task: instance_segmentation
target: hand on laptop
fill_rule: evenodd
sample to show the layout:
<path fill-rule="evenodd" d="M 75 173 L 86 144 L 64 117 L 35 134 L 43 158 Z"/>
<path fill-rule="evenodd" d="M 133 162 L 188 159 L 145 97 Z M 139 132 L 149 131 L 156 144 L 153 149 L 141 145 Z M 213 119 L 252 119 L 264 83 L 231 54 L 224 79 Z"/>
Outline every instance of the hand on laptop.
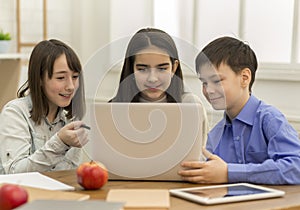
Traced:
<path fill-rule="evenodd" d="M 227 183 L 228 181 L 227 163 L 218 156 L 214 155 L 204 148 L 202 149 L 203 153 L 207 159 L 207 161 L 188 161 L 182 162 L 181 166 L 184 168 L 177 173 L 181 175 L 182 179 L 186 181 L 198 183 Z"/>

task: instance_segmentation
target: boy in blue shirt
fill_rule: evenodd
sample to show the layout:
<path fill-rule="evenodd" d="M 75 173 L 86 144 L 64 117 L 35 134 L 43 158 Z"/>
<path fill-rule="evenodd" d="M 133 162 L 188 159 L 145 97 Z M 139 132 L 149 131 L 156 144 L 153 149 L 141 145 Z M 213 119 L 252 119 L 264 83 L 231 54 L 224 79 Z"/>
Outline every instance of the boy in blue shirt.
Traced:
<path fill-rule="evenodd" d="M 255 78 L 255 74 L 257 67 L 257 61 L 256 56 L 252 49 L 246 44 L 239 40 L 229 37 L 221 37 L 208 44 L 198 55 L 196 59 L 196 70 L 203 85 L 203 93 L 215 110 L 225 110 L 224 117 L 209 133 L 206 149 L 202 149 L 207 158 L 207 162 L 193 161 L 182 162 L 184 170 L 178 171 L 183 180 L 199 183 L 219 183 L 248 182 L 262 184 L 300 184 L 300 141 L 297 133 L 289 123 L 283 114 L 276 108 L 266 104 L 251 94 L 251 89 Z"/>

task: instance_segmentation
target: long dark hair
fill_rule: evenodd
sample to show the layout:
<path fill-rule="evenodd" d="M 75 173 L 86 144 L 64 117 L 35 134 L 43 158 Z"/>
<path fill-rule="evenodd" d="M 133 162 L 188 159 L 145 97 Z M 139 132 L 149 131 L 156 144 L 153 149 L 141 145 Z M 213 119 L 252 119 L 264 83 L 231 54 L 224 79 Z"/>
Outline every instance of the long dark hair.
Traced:
<path fill-rule="evenodd" d="M 135 56 L 138 52 L 151 46 L 154 46 L 167 52 L 170 57 L 170 59 L 173 66 L 176 61 L 178 61 L 178 66 L 176 70 L 175 74 L 172 78 L 171 83 L 166 92 L 167 98 L 167 102 L 181 102 L 184 89 L 183 83 L 183 79 L 181 66 L 179 61 L 178 52 L 174 41 L 170 35 L 163 31 L 158 29 L 152 28 L 146 28 L 138 31 L 131 39 L 128 45 L 122 69 L 119 86 L 116 96 L 109 102 L 139 102 L 139 96 L 140 92 L 134 80 L 134 68 Z"/>
<path fill-rule="evenodd" d="M 57 58 L 63 54 L 65 54 L 68 66 L 72 71 L 80 73 L 79 80 L 79 87 L 71 102 L 69 106 L 63 108 L 67 111 L 67 118 L 71 119 L 73 116 L 81 120 L 85 113 L 85 102 L 84 87 L 82 71 L 82 67 L 79 59 L 75 52 L 67 45 L 59 40 L 52 39 L 50 40 L 45 40 L 38 43 L 34 48 L 31 54 L 29 62 L 28 73 L 28 80 L 22 85 L 17 94 L 19 98 L 24 97 L 29 94 L 30 94 L 32 100 L 32 104 L 31 117 L 35 123 L 40 124 L 43 117 L 47 116 L 49 110 L 48 101 L 41 87 L 43 79 L 47 72 L 49 78 L 52 78 L 53 74 L 53 69 L 54 63 Z"/>

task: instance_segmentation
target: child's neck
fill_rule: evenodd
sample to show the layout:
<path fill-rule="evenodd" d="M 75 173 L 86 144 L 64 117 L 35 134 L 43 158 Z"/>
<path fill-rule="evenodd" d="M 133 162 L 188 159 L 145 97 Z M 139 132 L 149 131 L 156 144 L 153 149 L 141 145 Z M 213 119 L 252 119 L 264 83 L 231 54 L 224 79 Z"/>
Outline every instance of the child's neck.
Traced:
<path fill-rule="evenodd" d="M 51 109 L 53 110 L 50 109 L 48 114 L 47 117 L 47 118 L 50 123 L 54 122 L 55 119 L 57 115 L 59 108 L 58 110 L 58 106 L 56 109 Z"/>
<path fill-rule="evenodd" d="M 248 101 L 250 97 L 250 94 L 245 94 L 245 96 L 239 100 L 239 102 L 233 106 L 228 109 L 226 109 L 226 114 L 229 118 L 231 120 L 233 119 L 241 112 L 245 105 Z"/>

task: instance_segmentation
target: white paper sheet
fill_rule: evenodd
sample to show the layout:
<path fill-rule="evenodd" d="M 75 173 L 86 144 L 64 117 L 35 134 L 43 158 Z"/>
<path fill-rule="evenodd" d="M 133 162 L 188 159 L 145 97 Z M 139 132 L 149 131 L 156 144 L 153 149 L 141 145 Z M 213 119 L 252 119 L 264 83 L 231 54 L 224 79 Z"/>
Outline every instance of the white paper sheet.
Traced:
<path fill-rule="evenodd" d="M 0 175 L 0 184 L 5 183 L 9 183 L 22 185 L 32 187 L 50 190 L 72 190 L 76 189 L 73 186 L 67 185 L 54 179 L 48 177 L 37 172 L 29 172 L 27 173 L 10 174 L 6 175 Z"/>

